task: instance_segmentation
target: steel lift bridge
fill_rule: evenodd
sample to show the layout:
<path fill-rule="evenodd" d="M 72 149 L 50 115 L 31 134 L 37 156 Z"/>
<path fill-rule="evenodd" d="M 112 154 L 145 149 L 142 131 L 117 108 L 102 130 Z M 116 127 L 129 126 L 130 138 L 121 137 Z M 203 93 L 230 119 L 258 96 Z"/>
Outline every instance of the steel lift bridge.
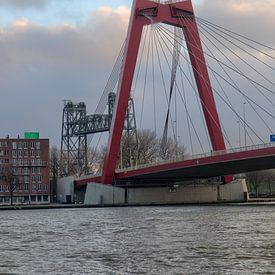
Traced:
<path fill-rule="evenodd" d="M 116 96 L 116 94 L 111 91 L 108 95 L 108 114 L 99 114 L 87 115 L 86 106 L 85 102 L 76 103 L 66 100 L 64 104 L 62 122 L 61 145 L 61 159 L 63 170 L 62 172 L 64 176 L 73 175 L 85 175 L 89 174 L 88 167 L 87 150 L 89 141 L 87 136 L 109 131 L 110 129 L 113 113 Z M 132 136 L 136 139 L 136 125 L 134 108 L 134 104 L 131 97 L 128 102 L 128 105 L 124 128 L 128 136 Z"/>
<path fill-rule="evenodd" d="M 126 41 L 118 59 L 119 69 L 117 73 L 118 89 L 111 120 L 109 115 L 106 120 L 110 130 L 106 156 L 102 174 L 96 177 L 80 178 L 75 181 L 75 187 L 80 188 L 90 182 L 97 182 L 105 184 L 142 184 L 167 182 L 172 183 L 190 179 L 216 177 L 222 177 L 224 183 L 231 183 L 234 174 L 257 170 L 275 168 L 275 146 L 269 142 L 269 134 L 274 133 L 275 119 L 275 96 L 274 71 L 275 49 L 204 19 L 195 16 L 191 0 L 179 1 L 166 1 L 134 0 Z M 170 130 L 177 143 L 181 137 L 189 153 L 172 160 L 163 160 L 156 158 L 153 162 L 120 170 L 116 170 L 122 135 L 128 110 L 130 94 L 133 90 L 142 94 L 135 97 L 141 104 L 140 110 L 141 116 L 139 124 L 145 123 L 142 116 L 145 112 L 145 104 L 150 105 L 148 109 L 152 111 L 152 116 L 147 115 L 146 124 L 151 116 L 154 122 L 152 127 L 156 132 L 162 127 L 163 141 L 167 140 Z M 88 125 L 93 125 L 94 117 L 87 117 L 85 123 L 78 124 L 76 132 L 80 143 L 85 143 L 85 135 L 91 132 Z M 156 96 L 161 97 L 166 104 L 158 105 Z M 144 81 L 137 90 L 137 80 L 141 77 Z M 64 141 L 71 134 L 63 135 Z M 143 69 L 143 78 L 139 75 Z M 163 121 L 165 126 L 158 126 Z M 64 132 L 69 131 L 64 126 Z M 161 96 L 161 88 L 164 92 Z"/>

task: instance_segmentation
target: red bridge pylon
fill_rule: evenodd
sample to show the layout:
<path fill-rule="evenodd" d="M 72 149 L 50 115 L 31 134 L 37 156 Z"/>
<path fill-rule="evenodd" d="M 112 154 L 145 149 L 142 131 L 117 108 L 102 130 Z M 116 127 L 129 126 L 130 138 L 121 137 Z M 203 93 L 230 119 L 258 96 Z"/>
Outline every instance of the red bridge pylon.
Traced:
<path fill-rule="evenodd" d="M 109 138 L 107 150 L 101 182 L 107 184 L 112 184 L 114 177 L 116 165 L 119 153 L 121 139 L 131 90 L 141 39 L 143 27 L 152 24 L 162 23 L 182 28 L 186 41 L 196 83 L 198 89 L 204 115 L 213 150 L 218 151 L 226 149 L 219 118 L 215 102 L 203 51 L 191 0 L 179 2 L 168 1 L 162 3 L 146 0 L 134 0 L 129 25 L 121 76 L 119 82 L 118 91 Z M 230 182 L 232 177 L 227 176 L 225 181 Z"/>

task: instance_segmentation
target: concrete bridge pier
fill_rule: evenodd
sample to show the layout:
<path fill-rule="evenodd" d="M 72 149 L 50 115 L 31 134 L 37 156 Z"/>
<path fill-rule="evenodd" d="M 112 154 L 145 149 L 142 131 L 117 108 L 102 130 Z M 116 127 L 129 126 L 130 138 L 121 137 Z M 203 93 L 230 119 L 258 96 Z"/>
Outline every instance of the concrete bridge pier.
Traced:
<path fill-rule="evenodd" d="M 210 184 L 196 184 L 176 185 L 168 187 L 148 187 L 136 188 L 130 187 L 122 188 L 96 183 L 88 183 L 84 200 L 85 205 L 101 206 L 142 205 L 162 205 L 185 204 L 221 203 L 244 202 L 248 201 L 248 192 L 245 179 L 238 179 L 229 184 L 224 185 Z"/>

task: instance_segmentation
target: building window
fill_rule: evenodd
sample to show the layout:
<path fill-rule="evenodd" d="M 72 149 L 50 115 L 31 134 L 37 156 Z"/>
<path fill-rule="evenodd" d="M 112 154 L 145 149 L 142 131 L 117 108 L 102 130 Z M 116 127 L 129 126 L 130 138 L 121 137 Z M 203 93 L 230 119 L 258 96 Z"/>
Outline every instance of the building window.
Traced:
<path fill-rule="evenodd" d="M 3 185 L 0 185 L 0 192 L 3 192 Z"/>
<path fill-rule="evenodd" d="M 28 143 L 27 142 L 23 142 L 23 147 L 24 149 L 28 149 Z"/>
<path fill-rule="evenodd" d="M 17 156 L 17 151 L 15 150 L 12 151 L 13 158 L 16 158 Z"/>
<path fill-rule="evenodd" d="M 28 156 L 28 151 L 26 150 L 24 150 L 24 158 L 27 158 Z"/>
<path fill-rule="evenodd" d="M 18 157 L 21 158 L 22 158 L 22 154 L 23 155 L 21 150 L 19 150 L 18 153 Z"/>
<path fill-rule="evenodd" d="M 24 176 L 24 183 L 29 183 L 29 176 Z"/>
<path fill-rule="evenodd" d="M 40 182 L 38 185 L 38 191 L 42 191 L 42 184 Z"/>
<path fill-rule="evenodd" d="M 0 150 L 0 156 L 4 156 L 4 151 L 2 150 Z"/>
<path fill-rule="evenodd" d="M 43 200 L 44 202 L 48 202 L 49 199 L 47 195 L 43 195 Z"/>
<path fill-rule="evenodd" d="M 36 149 L 40 149 L 40 142 L 36 142 Z"/>
<path fill-rule="evenodd" d="M 36 182 L 36 176 L 32 176 L 32 182 Z"/>
<path fill-rule="evenodd" d="M 1 145 L 1 147 L 8 147 L 8 146 L 7 142 L 2 142 Z"/>
<path fill-rule="evenodd" d="M 17 149 L 17 143 L 16 142 L 12 142 L 12 147 L 13 149 Z"/>
<path fill-rule="evenodd" d="M 37 150 L 36 153 L 36 157 L 39 158 L 40 158 L 40 150 Z"/>
<path fill-rule="evenodd" d="M 36 184 L 32 184 L 32 190 L 33 192 L 36 191 Z"/>
<path fill-rule="evenodd" d="M 17 145 L 18 149 L 22 149 L 22 142 L 18 142 Z"/>
<path fill-rule="evenodd" d="M 48 191 L 48 184 L 45 184 L 44 187 L 44 191 Z"/>
<path fill-rule="evenodd" d="M 33 150 L 31 150 L 31 156 L 32 158 L 35 157 L 35 151 Z"/>
<path fill-rule="evenodd" d="M 28 184 L 24 184 L 24 191 L 28 191 L 29 189 L 29 185 Z"/>
<path fill-rule="evenodd" d="M 35 148 L 35 142 L 30 142 L 30 146 L 32 150 L 33 149 Z"/>
<path fill-rule="evenodd" d="M 4 150 L 4 154 L 5 156 L 9 156 L 9 150 Z"/>
<path fill-rule="evenodd" d="M 29 168 L 25 167 L 24 170 L 24 174 L 29 174 Z"/>
<path fill-rule="evenodd" d="M 38 182 L 42 182 L 42 176 L 40 175 L 37 176 Z"/>
<path fill-rule="evenodd" d="M 36 167 L 32 167 L 31 170 L 32 174 L 35 174 L 36 172 Z"/>
<path fill-rule="evenodd" d="M 36 170 L 37 168 L 36 172 L 37 170 L 37 174 L 41 174 L 41 167 L 37 167 Z"/>

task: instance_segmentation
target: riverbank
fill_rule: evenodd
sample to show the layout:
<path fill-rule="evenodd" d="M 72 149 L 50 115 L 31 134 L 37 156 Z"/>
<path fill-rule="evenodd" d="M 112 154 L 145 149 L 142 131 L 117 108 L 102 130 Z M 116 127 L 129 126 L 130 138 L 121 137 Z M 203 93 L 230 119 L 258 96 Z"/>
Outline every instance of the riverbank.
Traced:
<path fill-rule="evenodd" d="M 111 207 L 115 207 L 148 206 L 180 206 L 178 205 L 187 206 L 205 205 L 220 206 L 255 206 L 274 205 L 275 207 L 275 198 L 252 198 L 254 199 L 250 199 L 248 202 L 240 203 L 216 203 L 194 204 L 171 204 L 161 205 L 157 204 L 131 205 L 122 204 L 112 205 L 104 205 L 100 206 L 96 205 L 74 204 L 60 204 L 56 203 L 50 204 L 39 204 L 17 205 L 4 205 L 0 206 L 0 211 L 3 210 L 33 210 L 38 209 L 36 210 L 42 209 L 40 210 L 51 209 L 59 209 L 82 208 L 90 208 Z"/>

